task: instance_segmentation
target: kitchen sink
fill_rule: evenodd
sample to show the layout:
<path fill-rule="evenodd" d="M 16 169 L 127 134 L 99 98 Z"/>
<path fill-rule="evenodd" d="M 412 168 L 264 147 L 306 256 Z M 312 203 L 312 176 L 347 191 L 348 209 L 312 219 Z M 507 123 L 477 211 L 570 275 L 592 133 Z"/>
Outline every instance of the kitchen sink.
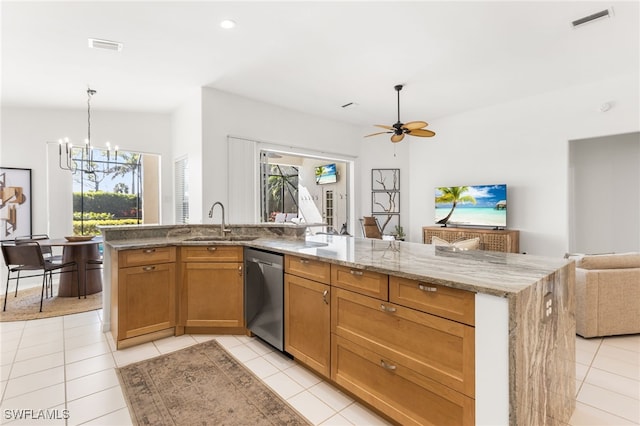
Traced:
<path fill-rule="evenodd" d="M 184 241 L 197 242 L 206 242 L 227 241 L 251 241 L 259 238 L 255 236 L 199 236 L 185 239 Z"/>

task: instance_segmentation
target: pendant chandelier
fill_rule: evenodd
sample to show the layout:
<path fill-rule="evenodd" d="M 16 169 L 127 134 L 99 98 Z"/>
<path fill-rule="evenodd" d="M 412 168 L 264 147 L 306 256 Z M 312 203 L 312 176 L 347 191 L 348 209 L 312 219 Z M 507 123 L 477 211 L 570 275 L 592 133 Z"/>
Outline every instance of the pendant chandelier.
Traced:
<path fill-rule="evenodd" d="M 106 148 L 100 149 L 106 153 L 106 162 L 104 156 L 100 159 L 94 159 L 93 148 L 91 141 L 91 97 L 97 92 L 89 87 L 87 90 L 87 137 L 84 142 L 84 146 L 74 146 L 67 137 L 58 140 L 59 146 L 59 167 L 64 170 L 68 170 L 75 174 L 77 172 L 93 174 L 99 172 L 104 173 L 108 173 L 111 167 L 121 164 L 117 161 L 118 153 L 118 145 L 115 146 L 113 152 L 113 161 L 111 161 L 112 149 L 109 142 L 106 142 Z M 63 162 L 63 156 L 65 157 Z"/>

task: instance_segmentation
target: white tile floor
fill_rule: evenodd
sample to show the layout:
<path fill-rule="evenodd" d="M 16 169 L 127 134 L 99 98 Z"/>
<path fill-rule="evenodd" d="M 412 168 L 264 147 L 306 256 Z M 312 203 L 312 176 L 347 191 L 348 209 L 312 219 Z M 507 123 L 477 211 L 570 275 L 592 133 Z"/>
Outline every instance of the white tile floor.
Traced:
<path fill-rule="evenodd" d="M 128 425 L 131 421 L 115 371 L 117 367 L 179 349 L 214 338 L 315 425 L 378 425 L 386 422 L 321 379 L 258 340 L 243 336 L 211 336 L 189 335 L 168 338 L 119 351 L 115 351 L 111 335 L 102 333 L 102 310 L 41 320 L 0 323 L 0 385 L 3 393 L 0 402 L 0 424 L 27 425 Z M 577 338 L 576 388 L 577 392 L 577 408 L 570 422 L 570 426 L 589 425 L 640 425 L 640 335 L 590 339 Z M 28 419 L 18 420 L 19 409 L 33 409 Z M 33 419 L 38 416 L 50 416 L 54 419 Z"/>

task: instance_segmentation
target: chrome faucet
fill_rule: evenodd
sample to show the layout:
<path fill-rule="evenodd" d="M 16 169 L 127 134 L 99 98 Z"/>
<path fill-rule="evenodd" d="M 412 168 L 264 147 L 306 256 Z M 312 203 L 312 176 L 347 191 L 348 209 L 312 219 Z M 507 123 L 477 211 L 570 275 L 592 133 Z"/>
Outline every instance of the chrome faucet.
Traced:
<path fill-rule="evenodd" d="M 232 229 L 225 228 L 225 211 L 224 206 L 221 202 L 217 201 L 211 206 L 209 213 L 209 218 L 213 218 L 213 212 L 216 205 L 220 205 L 222 213 L 221 228 L 222 235 L 225 236 L 232 231 L 230 230 Z"/>

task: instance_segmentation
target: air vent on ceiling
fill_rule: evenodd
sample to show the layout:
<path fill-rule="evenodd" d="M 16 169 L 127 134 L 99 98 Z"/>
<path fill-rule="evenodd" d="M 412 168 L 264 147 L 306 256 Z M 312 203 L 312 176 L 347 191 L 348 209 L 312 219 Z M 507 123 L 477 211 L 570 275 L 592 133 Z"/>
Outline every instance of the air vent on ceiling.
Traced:
<path fill-rule="evenodd" d="M 88 38 L 88 46 L 91 48 L 102 49 L 116 51 L 121 51 L 123 47 L 123 43 L 119 42 L 112 41 L 100 39 Z"/>
<path fill-rule="evenodd" d="M 594 21 L 603 18 L 607 17 L 607 18 L 612 16 L 612 9 L 606 9 L 573 21 L 572 20 L 572 25 L 574 29 L 580 26 Z"/>

